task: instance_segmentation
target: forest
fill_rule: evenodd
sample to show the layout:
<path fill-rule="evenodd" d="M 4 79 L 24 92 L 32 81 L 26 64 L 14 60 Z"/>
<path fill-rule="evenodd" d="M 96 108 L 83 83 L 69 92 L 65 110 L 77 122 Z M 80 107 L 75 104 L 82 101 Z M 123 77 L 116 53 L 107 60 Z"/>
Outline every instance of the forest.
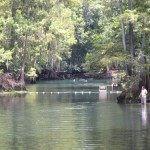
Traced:
<path fill-rule="evenodd" d="M 58 74 L 62 72 L 68 72 L 72 74 L 75 72 L 86 72 L 90 77 L 114 70 L 118 70 L 117 78 L 120 78 L 125 88 L 133 87 L 145 85 L 149 92 L 150 90 L 150 0 L 0 0 L 0 69 L 1 75 L 0 84 L 6 78 L 14 78 L 18 82 L 13 87 L 17 86 L 18 87 L 24 88 L 26 79 L 33 81 L 46 71 L 49 79 L 56 79 Z M 1 84 L 1 89 L 6 87 Z"/>

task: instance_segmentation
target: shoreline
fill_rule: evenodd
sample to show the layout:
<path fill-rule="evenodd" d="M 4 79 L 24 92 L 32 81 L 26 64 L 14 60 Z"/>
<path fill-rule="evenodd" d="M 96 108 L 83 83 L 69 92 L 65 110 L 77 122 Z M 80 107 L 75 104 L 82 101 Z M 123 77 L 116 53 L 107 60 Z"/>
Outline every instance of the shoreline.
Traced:
<path fill-rule="evenodd" d="M 21 94 L 19 95 L 23 94 L 26 94 L 30 92 L 26 91 L 1 91 L 0 94 L 0 96 L 12 95 Z"/>

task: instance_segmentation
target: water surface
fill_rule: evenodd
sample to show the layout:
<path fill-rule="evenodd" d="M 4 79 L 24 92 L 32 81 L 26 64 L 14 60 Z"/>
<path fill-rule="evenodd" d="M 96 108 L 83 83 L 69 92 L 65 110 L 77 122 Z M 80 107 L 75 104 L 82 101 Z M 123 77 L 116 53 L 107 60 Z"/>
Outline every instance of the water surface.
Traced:
<path fill-rule="evenodd" d="M 71 81 L 55 81 L 43 82 L 33 85 L 28 85 L 28 90 L 34 93 L 24 95 L 9 97 L 11 96 L 0 96 L 0 149 L 3 150 L 146 150 L 150 149 L 150 136 L 149 132 L 150 124 L 149 113 L 150 115 L 150 109 L 148 104 L 144 106 L 140 104 L 122 105 L 117 104 L 116 99 L 117 93 L 110 94 L 111 87 L 108 87 L 108 93 L 99 93 L 99 85 L 110 85 L 110 81 L 89 81 L 85 83 L 78 81 L 75 82 Z M 59 92 L 64 92 L 68 91 L 71 93 L 50 93 L 53 92 Z M 43 92 L 50 92 L 48 93 L 42 93 Z M 40 91 L 41 93 L 35 93 Z"/>

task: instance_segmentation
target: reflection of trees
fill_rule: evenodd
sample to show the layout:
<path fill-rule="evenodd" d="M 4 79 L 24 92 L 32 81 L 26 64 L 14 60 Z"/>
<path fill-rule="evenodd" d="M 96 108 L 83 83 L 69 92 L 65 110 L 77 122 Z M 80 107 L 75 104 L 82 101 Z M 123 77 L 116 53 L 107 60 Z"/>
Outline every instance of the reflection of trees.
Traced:
<path fill-rule="evenodd" d="M 118 145 L 118 143 L 120 140 L 118 134 L 118 132 L 120 132 L 118 127 L 120 123 L 119 120 L 115 120 L 115 116 L 114 115 L 119 113 L 121 112 L 117 109 L 112 109 L 110 105 L 108 106 L 104 103 L 100 103 L 98 107 L 97 106 L 93 106 L 87 115 L 88 117 L 88 123 L 89 127 L 93 127 L 93 129 L 87 133 L 86 137 L 88 142 L 86 144 L 95 148 L 95 150 L 104 149 L 117 149 L 116 145 Z M 119 148 L 122 150 L 123 146 Z M 115 131 L 115 135 L 114 133 Z M 117 133 L 117 137 L 116 135 Z"/>
<path fill-rule="evenodd" d="M 6 147 L 11 150 L 24 149 L 41 150 L 46 149 L 61 150 L 72 149 L 78 147 L 78 141 L 77 136 L 75 130 L 75 117 L 73 113 L 72 107 L 72 103 L 61 103 L 58 98 L 60 95 L 50 96 L 45 94 L 45 95 L 35 95 L 27 95 L 25 101 L 23 97 L 19 97 L 11 98 L 8 102 L 8 98 L 6 98 L 7 102 L 1 102 L 0 107 L 4 106 L 5 110 L 1 109 L 2 113 L 6 113 L 3 119 L 7 118 L 8 121 L 0 120 L 0 130 L 5 130 L 5 137 L 0 133 L 2 135 L 0 141 L 2 142 L 3 148 Z M 21 101 L 24 101 L 23 106 Z M 7 109 L 5 108 L 7 105 Z M 6 136 L 9 135 L 9 137 Z M 30 102 L 31 99 L 31 104 Z M 6 141 L 7 138 L 7 143 Z"/>
<path fill-rule="evenodd" d="M 149 137 L 148 132 L 149 131 L 144 131 L 141 127 L 140 117 L 139 112 L 140 105 L 137 106 L 133 105 L 120 105 L 120 109 L 118 104 L 114 105 L 116 104 L 110 105 L 106 105 L 106 103 L 100 103 L 98 107 L 96 106 L 98 105 L 91 106 L 83 112 L 80 114 L 83 114 L 85 119 L 83 120 L 85 120 L 84 125 L 85 123 L 85 130 L 84 129 L 80 132 L 82 139 L 82 141 L 85 141 L 84 146 L 91 147 L 92 147 L 96 150 L 103 149 L 119 149 L 124 150 L 128 149 L 129 150 L 141 148 L 142 149 L 148 149 L 148 144 L 147 142 Z M 88 128 L 90 130 L 86 130 Z"/>
<path fill-rule="evenodd" d="M 16 105 L 23 105 L 24 103 L 25 94 L 19 94 L 15 96 L 0 96 L 0 107 L 4 109 L 8 109 L 9 111 L 10 108 L 15 106 Z"/>
<path fill-rule="evenodd" d="M 145 149 L 149 149 L 149 146 L 147 142 L 149 140 L 147 110 L 146 108 L 139 105 L 119 105 L 115 103 L 105 103 L 98 100 L 98 94 L 79 94 L 75 95 L 69 94 L 43 94 L 38 94 L 27 94 L 26 97 L 22 96 L 18 97 L 2 97 L 0 103 L 0 114 L 2 115 L 0 118 L 0 138 L 1 146 L 7 149 L 17 150 L 18 149 L 30 149 L 35 150 L 50 149 L 54 150 L 79 149 L 92 149 L 96 150 L 103 149 L 112 149 L 131 150 L 138 147 Z M 110 97 L 108 94 L 108 100 Z M 96 103 L 94 102 L 99 101 Z"/>
<path fill-rule="evenodd" d="M 51 95 L 51 97 L 47 97 L 45 94 L 46 97 L 42 100 L 44 101 L 42 106 L 40 109 L 38 105 L 37 106 L 36 108 L 35 106 L 33 111 L 32 109 L 32 127 L 34 130 L 33 137 L 36 137 L 36 150 L 49 149 L 56 150 L 60 150 L 60 149 L 64 150 L 68 149 L 69 150 L 74 148 L 77 147 L 77 140 L 75 130 L 74 121 L 74 117 L 72 113 L 72 109 L 71 103 L 60 103 L 58 99 L 59 96 L 60 98 L 60 95 Z M 34 113 L 35 111 L 36 113 L 36 114 Z M 49 106 L 48 104 L 49 102 Z"/>
<path fill-rule="evenodd" d="M 148 123 L 148 118 L 147 109 L 147 105 L 141 105 L 141 125 L 142 125 L 141 129 L 142 127 L 141 132 L 141 137 L 140 141 L 142 141 L 140 143 L 144 150 L 145 149 L 150 149 L 150 147 L 148 143 L 149 143 L 148 140 L 149 142 L 149 138 Z"/>
<path fill-rule="evenodd" d="M 145 107 L 144 105 L 144 107 L 140 105 L 119 105 L 122 110 L 122 115 L 123 125 L 124 123 L 122 132 L 120 136 L 120 142 L 125 141 L 127 146 L 126 148 L 127 150 L 129 146 L 131 150 L 134 149 L 145 149 L 145 150 L 150 148 L 148 142 L 147 142 L 149 138 L 148 128 L 146 127 L 148 122 L 147 117 L 147 111 Z M 121 138 L 124 136 L 124 139 Z M 142 111 L 141 108 L 141 106 L 142 107 Z"/>
<path fill-rule="evenodd" d="M 1 113 L 0 120 L 0 149 L 17 149 L 19 149 L 14 146 L 17 146 L 13 144 L 13 147 L 9 147 L 11 146 L 10 142 L 11 143 L 17 142 L 17 140 L 13 138 L 15 134 L 15 129 L 19 127 L 18 126 L 17 121 L 15 124 L 15 118 L 17 115 L 16 110 L 19 108 L 23 108 L 24 106 L 24 101 L 25 95 L 23 94 L 24 95 L 7 96 L 0 96 L 0 115 Z"/>
<path fill-rule="evenodd" d="M 78 94 L 73 94 L 71 100 L 72 98 L 72 102 L 74 103 L 81 102 L 79 103 L 84 102 L 84 103 L 87 102 L 97 102 L 98 100 L 98 93 L 90 93 L 92 94 L 86 93 L 81 94 L 83 93 L 76 93 Z"/>
<path fill-rule="evenodd" d="M 99 92 L 99 100 L 106 101 L 107 99 L 107 91 L 105 92 Z"/>

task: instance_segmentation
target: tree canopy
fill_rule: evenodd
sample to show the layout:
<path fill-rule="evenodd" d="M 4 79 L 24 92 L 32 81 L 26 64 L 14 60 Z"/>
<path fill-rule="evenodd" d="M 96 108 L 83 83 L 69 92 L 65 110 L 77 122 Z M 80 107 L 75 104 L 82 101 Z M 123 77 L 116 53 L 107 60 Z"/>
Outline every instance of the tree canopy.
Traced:
<path fill-rule="evenodd" d="M 15 72 L 20 73 L 20 80 L 24 83 L 24 75 L 29 73 L 32 70 L 39 72 L 44 69 L 51 71 L 51 76 L 53 77 L 57 71 L 63 71 L 67 69 L 79 68 L 91 72 L 100 72 L 105 69 L 112 69 L 112 68 L 124 70 L 126 76 L 131 77 L 140 77 L 141 75 L 145 76 L 145 84 L 150 87 L 149 75 L 150 73 L 150 27 L 150 2 L 146 0 L 139 1 L 139 0 L 91 0 L 0 0 L 0 69 L 4 72 Z"/>

